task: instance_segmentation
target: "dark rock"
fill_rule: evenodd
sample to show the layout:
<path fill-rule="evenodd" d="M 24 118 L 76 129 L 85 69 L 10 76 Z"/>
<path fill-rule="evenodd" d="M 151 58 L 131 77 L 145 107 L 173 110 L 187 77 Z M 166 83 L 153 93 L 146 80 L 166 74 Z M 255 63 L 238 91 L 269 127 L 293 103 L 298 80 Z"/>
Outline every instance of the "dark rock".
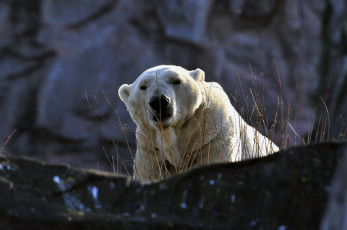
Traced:
<path fill-rule="evenodd" d="M 201 68 L 206 71 L 206 81 L 218 81 L 229 94 L 233 103 L 247 120 L 263 132 L 270 128 L 276 117 L 277 121 L 274 137 L 276 144 L 285 147 L 300 143 L 311 130 L 312 116 L 332 125 L 319 126 L 327 129 L 316 128 L 316 134 L 324 136 L 316 140 L 343 139 L 346 135 L 346 86 L 346 6 L 345 0 L 294 1 L 286 0 L 282 1 L 228 0 L 213 1 L 179 0 L 165 1 L 149 0 L 145 2 L 134 0 L 67 1 L 63 0 L 12 0 L 0 2 L 0 144 L 14 129 L 18 130 L 6 147 L 6 154 L 32 156 L 52 163 L 65 161 L 71 165 L 106 169 L 112 167 L 112 158 L 122 155 L 122 161 L 114 163 L 131 165 L 131 153 L 135 148 L 135 126 L 117 94 L 118 87 L 124 83 L 130 83 L 147 68 L 161 64 L 177 64 L 189 69 Z M 263 115 L 255 115 L 255 104 L 263 109 Z M 259 124 L 260 117 L 267 121 L 263 129 Z M 288 126 L 288 121 L 295 132 Z M 253 100 L 252 95 L 259 99 Z"/>
<path fill-rule="evenodd" d="M 347 169 L 347 155 L 345 150 L 344 156 L 341 160 L 342 162 L 338 165 L 331 188 L 330 196 L 329 200 L 329 204 L 324 217 L 321 223 L 321 230 L 336 229 L 347 229 L 347 185 L 346 181 Z"/>
<path fill-rule="evenodd" d="M 212 1 L 210 0 L 205 1 L 193 0 L 188 0 L 186 1 L 166 1 L 168 2 L 157 1 L 157 13 L 162 24 L 165 30 L 165 34 L 168 38 L 175 39 L 191 43 L 197 45 L 202 43 L 205 39 L 205 33 L 206 23 L 210 9 Z"/>
<path fill-rule="evenodd" d="M 24 227 L 32 229 L 161 229 L 291 229 L 318 229 L 328 202 L 330 187 L 337 166 L 342 163 L 343 155 L 347 155 L 347 143 L 327 144 L 293 148 L 264 158 L 241 162 L 209 165 L 194 169 L 160 182 L 141 184 L 127 177 L 87 170 L 76 169 L 65 166 L 48 166 L 40 162 L 26 159 L 0 156 L 0 221 L 5 229 L 20 229 Z"/>
<path fill-rule="evenodd" d="M 43 14 L 44 22 L 50 25 L 61 27 L 77 27 L 87 23 L 96 19 L 100 15 L 112 8 L 117 2 L 117 0 L 111 0 L 89 1 L 88 2 L 82 1 L 72 1 L 74 2 L 66 1 L 62 1 L 52 0 L 54 1 L 43 2 L 43 8 L 42 10 Z"/>
<path fill-rule="evenodd" d="M 246 18 L 252 21 L 252 23 L 256 23 L 261 21 L 265 22 L 269 21 L 271 16 L 279 5 L 280 5 L 278 1 L 272 0 L 263 1 L 249 0 L 230 0 L 229 3 L 231 11 L 232 12 L 234 16 L 241 18 Z M 268 20 L 264 19 L 268 18 Z"/>

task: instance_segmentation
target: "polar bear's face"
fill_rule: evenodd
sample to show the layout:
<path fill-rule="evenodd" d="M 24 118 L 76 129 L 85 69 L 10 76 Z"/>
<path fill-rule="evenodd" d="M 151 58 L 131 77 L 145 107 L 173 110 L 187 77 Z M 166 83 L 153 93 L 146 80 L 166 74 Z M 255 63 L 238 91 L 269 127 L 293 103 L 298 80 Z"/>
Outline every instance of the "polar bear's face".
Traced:
<path fill-rule="evenodd" d="M 161 127 L 165 128 L 170 127 L 180 126 L 193 115 L 196 109 L 201 105 L 203 98 L 203 89 L 202 84 L 204 81 L 204 72 L 198 68 L 192 72 L 177 66 L 157 66 L 146 71 L 140 75 L 134 83 L 130 85 L 124 84 L 119 89 L 119 95 L 121 99 L 125 104 L 132 118 L 138 125 L 156 128 Z"/>

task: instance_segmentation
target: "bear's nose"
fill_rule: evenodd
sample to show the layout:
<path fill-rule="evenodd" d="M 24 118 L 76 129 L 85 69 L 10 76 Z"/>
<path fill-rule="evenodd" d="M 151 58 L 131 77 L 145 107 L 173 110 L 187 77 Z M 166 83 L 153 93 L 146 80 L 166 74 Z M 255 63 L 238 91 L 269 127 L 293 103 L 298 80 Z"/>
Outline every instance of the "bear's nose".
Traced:
<path fill-rule="evenodd" d="M 149 104 L 152 109 L 158 114 L 162 113 L 160 112 L 165 110 L 168 106 L 170 102 L 170 100 L 168 96 L 162 94 L 158 96 L 153 96 L 150 100 Z"/>

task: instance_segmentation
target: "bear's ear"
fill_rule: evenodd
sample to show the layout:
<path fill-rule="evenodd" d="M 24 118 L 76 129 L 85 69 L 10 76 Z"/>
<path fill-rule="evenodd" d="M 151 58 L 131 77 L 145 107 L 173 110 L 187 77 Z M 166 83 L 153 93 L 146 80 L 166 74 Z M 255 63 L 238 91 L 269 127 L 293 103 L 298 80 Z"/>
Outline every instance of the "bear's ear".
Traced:
<path fill-rule="evenodd" d="M 130 85 L 126 84 L 124 84 L 119 88 L 118 92 L 120 99 L 126 104 L 127 104 L 129 96 L 130 96 Z"/>
<path fill-rule="evenodd" d="M 197 69 L 189 72 L 191 77 L 198 82 L 203 82 L 205 79 L 205 72 L 202 70 L 198 68 Z"/>

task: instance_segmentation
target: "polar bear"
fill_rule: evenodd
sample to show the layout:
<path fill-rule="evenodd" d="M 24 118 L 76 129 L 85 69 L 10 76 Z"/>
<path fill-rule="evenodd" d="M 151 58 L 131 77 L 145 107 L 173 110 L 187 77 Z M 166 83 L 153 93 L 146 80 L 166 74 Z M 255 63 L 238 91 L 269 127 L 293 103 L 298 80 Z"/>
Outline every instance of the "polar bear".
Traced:
<path fill-rule="evenodd" d="M 261 157 L 278 151 L 278 147 L 270 140 L 245 122 L 231 104 L 227 95 L 219 84 L 214 82 L 205 82 L 205 72 L 200 69 L 189 71 L 179 66 L 167 65 L 160 65 L 144 71 L 131 85 L 125 84 L 120 87 L 118 92 L 121 99 L 125 104 L 132 118 L 137 126 L 136 133 L 137 149 L 134 161 L 134 178 L 142 181 L 146 181 L 162 179 L 172 174 L 176 174 L 194 166 L 211 163 L 229 161 L 234 162 L 256 157 Z"/>

